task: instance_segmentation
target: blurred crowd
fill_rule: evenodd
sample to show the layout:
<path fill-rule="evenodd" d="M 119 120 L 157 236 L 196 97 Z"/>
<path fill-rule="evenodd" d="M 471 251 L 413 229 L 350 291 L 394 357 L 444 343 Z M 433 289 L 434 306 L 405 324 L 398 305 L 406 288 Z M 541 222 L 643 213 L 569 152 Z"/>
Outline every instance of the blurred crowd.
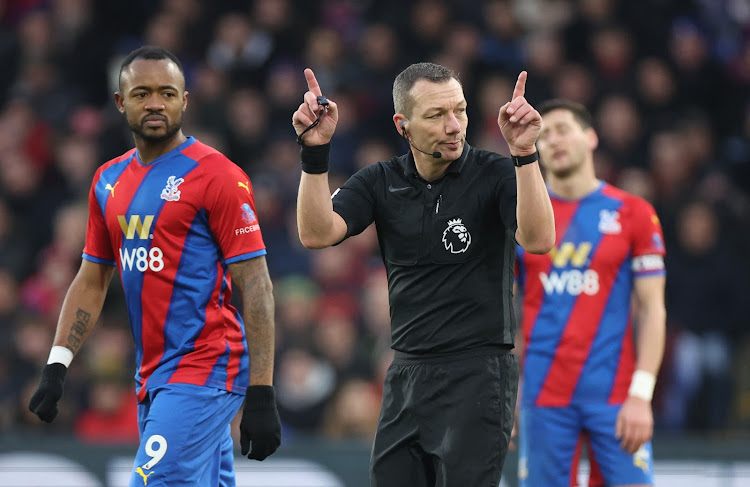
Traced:
<path fill-rule="evenodd" d="M 750 333 L 747 328 L 750 227 L 750 4 L 745 0 L 331 0 L 130 0 L 122 3 L 87 0 L 0 0 L 0 423 L 0 432 L 56 432 L 93 442 L 136 441 L 133 344 L 119 281 L 114 279 L 99 324 L 70 368 L 59 418 L 48 426 L 29 413 L 26 406 L 48 355 L 62 299 L 80 264 L 87 219 L 87 195 L 95 168 L 133 146 L 128 127 L 112 102 L 121 58 L 144 43 L 162 46 L 176 53 L 185 66 L 189 103 L 183 131 L 224 152 L 251 176 L 276 298 L 277 351 L 275 380 L 286 443 L 301 435 L 370 440 L 379 414 L 382 377 L 390 361 L 387 283 L 373 229 L 332 249 L 309 251 L 299 245 L 295 224 L 295 201 L 300 169 L 291 116 L 306 89 L 303 68 L 313 67 L 324 93 L 338 103 L 341 114 L 330 157 L 332 190 L 359 168 L 407 151 L 392 124 L 392 79 L 411 62 L 434 61 L 457 71 L 463 81 L 469 109 L 468 143 L 508 154 L 496 122 L 498 108 L 509 99 L 519 70 L 528 70 L 527 97 L 533 104 L 555 96 L 583 102 L 593 112 L 601 141 L 595 160 L 599 177 L 651 201 L 663 222 L 667 249 L 668 344 L 655 396 L 656 431 L 729 433 L 750 431 Z"/>

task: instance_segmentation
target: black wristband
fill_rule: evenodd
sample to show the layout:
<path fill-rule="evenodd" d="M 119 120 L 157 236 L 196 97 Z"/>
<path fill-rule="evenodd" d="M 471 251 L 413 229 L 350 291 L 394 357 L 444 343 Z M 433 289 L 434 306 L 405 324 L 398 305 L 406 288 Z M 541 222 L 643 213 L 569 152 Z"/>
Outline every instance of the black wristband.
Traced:
<path fill-rule="evenodd" d="M 512 155 L 510 156 L 514 166 L 518 167 L 538 161 L 539 157 L 538 151 L 535 151 L 533 154 L 524 156 L 516 156 Z"/>
<path fill-rule="evenodd" d="M 321 174 L 328 171 L 329 157 L 331 143 L 314 146 L 308 146 L 303 144 L 300 150 L 301 164 L 302 171 L 311 174 Z"/>

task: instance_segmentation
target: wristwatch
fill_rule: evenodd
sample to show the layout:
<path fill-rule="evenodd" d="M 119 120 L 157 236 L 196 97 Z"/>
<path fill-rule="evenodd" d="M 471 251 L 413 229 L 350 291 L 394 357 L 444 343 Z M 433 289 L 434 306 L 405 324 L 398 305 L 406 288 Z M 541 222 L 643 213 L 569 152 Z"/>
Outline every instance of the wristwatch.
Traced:
<path fill-rule="evenodd" d="M 539 160 L 539 155 L 537 151 L 532 154 L 524 156 L 517 156 L 511 155 L 510 157 L 513 163 L 517 167 L 521 167 L 521 166 L 535 162 Z"/>

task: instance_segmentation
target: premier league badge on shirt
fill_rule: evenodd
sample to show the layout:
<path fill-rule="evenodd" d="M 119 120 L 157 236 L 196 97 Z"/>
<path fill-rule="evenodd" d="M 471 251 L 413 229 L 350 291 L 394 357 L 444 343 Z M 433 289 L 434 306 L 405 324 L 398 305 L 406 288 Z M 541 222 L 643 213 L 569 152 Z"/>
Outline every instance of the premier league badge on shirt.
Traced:
<path fill-rule="evenodd" d="M 465 252 L 469 247 L 471 243 L 471 235 L 466 227 L 460 218 L 448 221 L 448 227 L 443 231 L 442 241 L 446 250 L 447 250 L 454 254 Z"/>

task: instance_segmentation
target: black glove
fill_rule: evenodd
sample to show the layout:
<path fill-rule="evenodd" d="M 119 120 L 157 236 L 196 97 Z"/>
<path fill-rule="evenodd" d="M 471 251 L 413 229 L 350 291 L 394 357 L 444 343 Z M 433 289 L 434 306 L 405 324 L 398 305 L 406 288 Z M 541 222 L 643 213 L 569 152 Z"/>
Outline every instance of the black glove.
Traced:
<path fill-rule="evenodd" d="M 63 386 L 67 371 L 67 367 L 60 363 L 52 363 L 45 366 L 42 372 L 41 379 L 38 387 L 31 399 L 29 405 L 29 409 L 39 417 L 43 421 L 51 423 L 58 414 L 58 408 L 57 403 L 60 399 L 63 393 Z"/>
<path fill-rule="evenodd" d="M 280 420 L 276 405 L 274 386 L 256 385 L 248 387 L 240 425 L 240 438 L 241 452 L 243 456 L 261 461 L 275 452 L 281 443 L 281 427 Z"/>

